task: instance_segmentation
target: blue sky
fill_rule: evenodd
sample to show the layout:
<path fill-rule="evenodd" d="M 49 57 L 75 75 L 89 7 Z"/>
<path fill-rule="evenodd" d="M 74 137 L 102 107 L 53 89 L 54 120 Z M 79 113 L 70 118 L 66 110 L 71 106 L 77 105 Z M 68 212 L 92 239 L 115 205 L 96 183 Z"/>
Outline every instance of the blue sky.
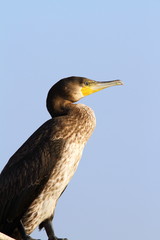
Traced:
<path fill-rule="evenodd" d="M 60 200 L 58 204 L 54 221 L 55 231 L 58 236 L 79 240 L 83 239 L 138 240 L 160 240 L 159 226 L 160 222 L 160 176 L 159 172 L 160 166 L 160 110 L 160 99 L 159 95 L 160 87 L 159 71 L 160 67 L 160 33 L 159 29 L 160 17 L 160 0 L 144 1 L 120 1 L 116 0 L 110 1 L 102 0 L 90 1 L 52 1 L 31 0 L 25 1 L 7 1 L 0 2 L 0 26 L 1 30 L 0 45 L 0 61 L 1 69 L 0 73 L 1 87 L 0 101 L 1 117 L 0 133 L 1 137 L 0 168 L 1 170 L 10 157 L 33 132 L 50 117 L 45 108 L 46 95 L 50 87 L 61 78 L 74 75 L 87 77 L 96 80 L 103 80 L 122 79 L 125 85 L 107 89 L 89 96 L 80 101 L 94 109 L 97 119 L 97 127 L 86 147 L 77 172 Z M 45 232 L 36 230 L 31 236 L 43 239 L 47 239 Z"/>

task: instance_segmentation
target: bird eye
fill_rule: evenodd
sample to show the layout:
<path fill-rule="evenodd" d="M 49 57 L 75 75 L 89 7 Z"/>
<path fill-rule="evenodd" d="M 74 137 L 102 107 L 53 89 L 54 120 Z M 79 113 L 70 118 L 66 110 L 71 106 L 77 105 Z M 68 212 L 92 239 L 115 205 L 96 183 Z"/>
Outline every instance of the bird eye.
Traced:
<path fill-rule="evenodd" d="M 90 83 L 86 81 L 84 84 L 86 85 L 84 86 L 88 86 L 89 84 Z"/>

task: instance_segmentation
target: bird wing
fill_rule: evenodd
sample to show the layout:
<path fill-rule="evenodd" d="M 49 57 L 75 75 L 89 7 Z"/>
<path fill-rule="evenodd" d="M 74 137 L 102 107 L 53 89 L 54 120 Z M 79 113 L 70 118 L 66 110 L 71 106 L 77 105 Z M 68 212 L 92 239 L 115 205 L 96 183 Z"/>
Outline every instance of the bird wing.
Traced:
<path fill-rule="evenodd" d="M 19 221 L 34 199 L 39 195 L 48 179 L 54 167 L 65 142 L 64 138 L 56 137 L 56 134 L 62 126 L 56 122 L 58 120 L 51 119 L 42 125 L 18 150 L 10 159 L 4 168 L 0 175 L 0 231 L 4 230 L 4 228 L 9 228 L 9 226 L 12 226 L 11 232 L 14 226 Z M 6 230 L 9 232 L 9 229 Z"/>

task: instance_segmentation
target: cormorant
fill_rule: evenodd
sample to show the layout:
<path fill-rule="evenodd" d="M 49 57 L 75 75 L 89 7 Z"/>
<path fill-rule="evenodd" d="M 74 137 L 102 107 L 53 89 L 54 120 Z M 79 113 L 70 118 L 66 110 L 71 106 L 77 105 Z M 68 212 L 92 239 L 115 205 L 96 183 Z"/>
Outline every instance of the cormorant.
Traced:
<path fill-rule="evenodd" d="M 47 98 L 47 108 L 52 118 L 46 122 L 37 130 L 31 136 L 16 152 L 9 160 L 0 175 L 0 231 L 8 235 L 17 239 L 26 240 L 33 239 L 29 236 L 38 225 L 40 229 L 44 228 L 47 234 L 49 240 L 65 240 L 55 236 L 51 223 L 56 205 L 57 201 L 65 189 L 76 170 L 82 154 L 84 146 L 94 130 L 96 123 L 95 116 L 93 110 L 84 104 L 72 104 L 85 96 L 111 86 L 122 85 L 122 81 L 118 80 L 99 82 L 81 77 L 68 77 L 60 80 L 50 89 Z"/>

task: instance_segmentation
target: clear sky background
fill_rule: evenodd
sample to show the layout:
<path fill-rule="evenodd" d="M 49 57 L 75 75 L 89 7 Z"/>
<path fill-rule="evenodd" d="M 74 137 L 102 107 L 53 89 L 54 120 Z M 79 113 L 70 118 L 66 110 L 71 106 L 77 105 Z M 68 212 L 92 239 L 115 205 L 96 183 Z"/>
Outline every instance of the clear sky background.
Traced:
<path fill-rule="evenodd" d="M 6 0 L 0 2 L 0 81 L 1 85 L 0 102 L 1 115 L 0 134 L 0 169 L 2 169 L 10 157 L 34 131 L 50 117 L 45 106 L 46 95 L 51 86 L 61 78 L 74 75 L 87 77 L 96 80 L 104 80 L 121 79 L 126 85 L 109 88 L 89 96 L 80 101 L 91 107 L 95 112 L 97 119 L 97 127 L 87 145 L 78 169 L 68 188 L 61 198 L 58 204 L 54 221 L 56 236 L 67 237 L 71 240 L 105 239 L 114 240 L 160 240 L 160 119 L 160 0 L 113 1 L 101 0 L 83 0 L 79 1 L 67 0 L 48 1 L 36 0 L 18 1 Z M 43 240 L 47 239 L 45 232 L 36 230 L 32 235 Z"/>

